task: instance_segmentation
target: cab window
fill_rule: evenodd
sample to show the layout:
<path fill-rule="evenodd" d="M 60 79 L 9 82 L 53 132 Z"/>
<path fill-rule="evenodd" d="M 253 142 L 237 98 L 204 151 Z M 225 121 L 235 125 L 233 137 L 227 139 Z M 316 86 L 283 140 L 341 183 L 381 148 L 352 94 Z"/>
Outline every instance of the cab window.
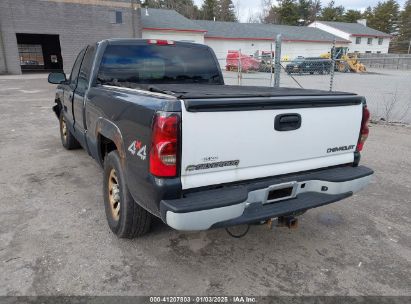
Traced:
<path fill-rule="evenodd" d="M 78 76 L 80 68 L 85 52 L 86 49 L 83 49 L 79 54 L 77 57 L 72 69 L 70 76 L 69 82 L 69 86 L 74 90 L 77 84 Z"/>
<path fill-rule="evenodd" d="M 78 82 L 76 90 L 77 93 L 81 95 L 88 89 L 88 85 L 90 77 L 92 67 L 95 51 L 95 46 L 90 46 L 87 50 L 84 57 L 80 70 L 78 77 Z"/>

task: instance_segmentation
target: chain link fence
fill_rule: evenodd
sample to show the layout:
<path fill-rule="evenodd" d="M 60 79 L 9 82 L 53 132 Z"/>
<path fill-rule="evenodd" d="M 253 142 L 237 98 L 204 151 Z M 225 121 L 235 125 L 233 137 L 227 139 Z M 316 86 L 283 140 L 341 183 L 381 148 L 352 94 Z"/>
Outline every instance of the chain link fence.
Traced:
<path fill-rule="evenodd" d="M 333 91 L 353 92 L 366 97 L 374 121 L 411 123 L 411 56 L 407 55 L 387 54 L 349 54 L 346 48 L 337 47 L 330 42 L 329 52 L 324 52 L 324 47 L 318 49 L 318 57 L 304 57 L 299 55 L 298 50 L 294 50 L 292 54 L 282 52 L 283 48 L 280 36 L 277 40 L 273 42 L 269 50 L 259 51 L 252 54 L 248 54 L 239 49 L 216 54 L 224 75 L 226 83 L 233 85 L 283 87 L 326 90 Z"/>

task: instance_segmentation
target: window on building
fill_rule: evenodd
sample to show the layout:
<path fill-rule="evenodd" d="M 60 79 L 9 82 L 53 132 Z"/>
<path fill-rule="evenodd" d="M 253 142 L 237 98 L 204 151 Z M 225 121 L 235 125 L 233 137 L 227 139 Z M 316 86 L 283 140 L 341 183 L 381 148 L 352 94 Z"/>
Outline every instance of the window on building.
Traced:
<path fill-rule="evenodd" d="M 368 53 L 372 53 L 372 51 L 366 51 L 365 53 L 370 54 Z"/>
<path fill-rule="evenodd" d="M 373 38 L 368 38 L 367 43 L 368 45 L 372 45 L 373 41 Z"/>
<path fill-rule="evenodd" d="M 116 22 L 117 24 L 121 24 L 123 23 L 122 12 L 120 11 L 116 11 Z"/>
<path fill-rule="evenodd" d="M 32 65 L 39 66 L 44 66 L 44 60 L 43 56 L 42 45 L 38 44 L 20 44 L 18 45 L 18 49 L 20 60 L 20 65 L 23 66 L 28 66 Z"/>
<path fill-rule="evenodd" d="M 383 38 L 379 38 L 378 40 L 378 44 L 381 45 L 383 44 Z"/>
<path fill-rule="evenodd" d="M 122 11 L 111 11 L 110 14 L 110 22 L 113 24 L 122 24 L 123 22 L 123 16 Z"/>
<path fill-rule="evenodd" d="M 356 37 L 356 44 L 361 44 L 361 42 L 362 38 L 360 37 Z"/>

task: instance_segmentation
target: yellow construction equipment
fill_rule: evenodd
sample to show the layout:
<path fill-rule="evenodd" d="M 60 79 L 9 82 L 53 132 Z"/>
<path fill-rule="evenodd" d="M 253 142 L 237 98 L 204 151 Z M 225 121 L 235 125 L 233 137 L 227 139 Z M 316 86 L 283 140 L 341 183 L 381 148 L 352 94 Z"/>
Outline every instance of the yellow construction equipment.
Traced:
<path fill-rule="evenodd" d="M 334 59 L 336 60 L 335 65 L 335 70 L 343 73 L 351 71 L 352 72 L 359 73 L 366 72 L 366 66 L 359 61 L 356 53 L 348 53 L 348 47 L 335 47 L 332 51 L 325 54 L 320 55 L 321 58 L 331 59 L 331 54 L 334 53 Z"/>

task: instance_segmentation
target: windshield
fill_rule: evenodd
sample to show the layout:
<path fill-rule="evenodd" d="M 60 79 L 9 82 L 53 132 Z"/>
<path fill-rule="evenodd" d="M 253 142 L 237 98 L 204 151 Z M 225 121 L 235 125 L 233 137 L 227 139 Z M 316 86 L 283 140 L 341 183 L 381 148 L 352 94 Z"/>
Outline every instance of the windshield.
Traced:
<path fill-rule="evenodd" d="M 178 45 L 109 45 L 106 49 L 102 59 L 98 75 L 98 81 L 101 83 L 115 81 L 120 81 L 146 84 L 150 83 L 200 83 L 221 84 L 222 80 L 217 65 L 211 52 L 208 48 L 187 46 Z"/>

